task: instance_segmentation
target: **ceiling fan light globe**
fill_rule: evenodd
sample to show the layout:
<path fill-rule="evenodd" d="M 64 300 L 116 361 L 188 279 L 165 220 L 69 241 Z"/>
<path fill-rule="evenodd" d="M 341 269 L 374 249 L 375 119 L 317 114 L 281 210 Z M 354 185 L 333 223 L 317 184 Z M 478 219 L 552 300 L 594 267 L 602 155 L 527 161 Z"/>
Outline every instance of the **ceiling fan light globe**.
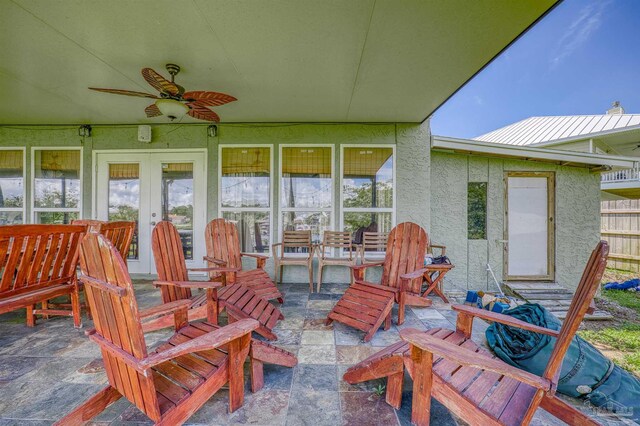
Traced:
<path fill-rule="evenodd" d="M 179 101 L 171 99 L 158 99 L 155 103 L 158 108 L 162 114 L 168 117 L 172 120 L 183 117 L 189 111 L 189 107 L 183 103 Z"/>

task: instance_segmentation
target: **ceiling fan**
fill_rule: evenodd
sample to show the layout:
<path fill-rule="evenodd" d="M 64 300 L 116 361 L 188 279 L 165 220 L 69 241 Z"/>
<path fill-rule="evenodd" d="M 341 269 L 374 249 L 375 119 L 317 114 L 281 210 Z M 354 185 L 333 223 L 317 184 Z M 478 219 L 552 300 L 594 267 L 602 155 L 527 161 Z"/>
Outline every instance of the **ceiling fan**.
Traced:
<path fill-rule="evenodd" d="M 115 94 L 156 99 L 156 101 L 144 109 L 148 118 L 164 115 L 173 120 L 186 114 L 194 118 L 207 121 L 219 122 L 220 118 L 210 107 L 223 105 L 238 100 L 234 97 L 223 93 L 208 91 L 193 91 L 185 92 L 185 88 L 175 83 L 174 78 L 180 71 L 180 66 L 173 64 L 166 64 L 166 68 L 171 76 L 171 82 L 151 68 L 143 68 L 141 72 L 144 79 L 155 89 L 159 91 L 159 96 L 149 93 L 125 90 L 89 87 L 90 90 Z"/>

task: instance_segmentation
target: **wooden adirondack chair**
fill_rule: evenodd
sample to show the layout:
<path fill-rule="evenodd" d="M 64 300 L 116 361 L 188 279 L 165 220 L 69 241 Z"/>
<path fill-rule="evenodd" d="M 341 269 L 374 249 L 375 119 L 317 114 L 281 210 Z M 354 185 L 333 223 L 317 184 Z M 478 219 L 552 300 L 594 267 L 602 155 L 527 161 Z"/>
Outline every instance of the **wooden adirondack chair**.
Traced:
<path fill-rule="evenodd" d="M 427 234 L 419 225 L 409 222 L 404 222 L 393 228 L 388 237 L 384 261 L 380 262 L 351 266 L 354 278 L 354 282 L 347 290 L 328 315 L 326 322 L 327 326 L 333 321 L 338 321 L 361 330 L 365 332 L 364 342 L 369 341 L 383 322 L 385 331 L 391 326 L 391 311 L 394 300 L 399 304 L 398 319 L 398 325 L 404 322 L 405 305 L 430 306 L 432 301 L 420 297 L 420 289 L 422 282 L 422 273 L 414 278 L 404 278 L 403 274 L 410 273 L 424 266 L 424 256 L 428 242 Z M 368 267 L 382 266 L 383 270 L 380 284 L 371 283 L 364 280 L 364 272 Z"/>
<path fill-rule="evenodd" d="M 267 256 L 258 254 L 241 252 L 237 228 L 233 222 L 218 217 L 207 224 L 205 231 L 205 239 L 207 254 L 204 258 L 210 267 L 222 267 L 235 268 L 239 270 L 226 273 L 226 285 L 242 284 L 253 290 L 261 297 L 267 300 L 277 299 L 280 303 L 284 303 L 284 297 L 264 269 Z M 243 270 L 242 260 L 243 256 L 256 258 L 257 265 L 256 269 Z M 219 279 L 219 273 L 211 272 L 210 279 L 214 280 Z"/>
<path fill-rule="evenodd" d="M 209 332 L 187 323 L 187 301 L 178 301 L 152 310 L 151 315 L 161 311 L 173 313 L 176 333 L 149 355 L 142 330 L 141 319 L 149 313 L 139 312 L 131 280 L 121 256 L 112 244 L 102 235 L 89 233 L 81 244 L 80 261 L 83 281 L 94 316 L 95 329 L 88 331 L 89 338 L 100 346 L 109 385 L 61 419 L 57 425 L 76 425 L 87 421 L 123 396 L 158 425 L 180 425 L 194 413 L 216 392 L 227 383 L 229 387 L 229 411 L 233 412 L 243 404 L 244 394 L 243 366 L 250 349 L 251 331 L 258 326 L 258 322 L 250 318 Z"/>
<path fill-rule="evenodd" d="M 496 425 L 527 425 L 539 407 L 570 425 L 598 425 L 595 421 L 558 398 L 555 394 L 563 359 L 580 324 L 586 313 L 593 309 L 592 302 L 605 268 L 608 252 L 607 242 L 602 241 L 596 246 L 587 264 L 563 325 L 559 331 L 536 326 L 509 316 L 462 305 L 452 306 L 458 313 L 456 331 L 439 328 L 426 331 L 407 329 L 400 332 L 403 340 L 386 348 L 347 370 L 343 379 L 352 384 L 384 377 L 388 377 L 386 401 L 396 408 L 400 408 L 404 370 L 405 366 L 413 380 L 412 423 L 419 425 L 429 425 L 431 396 L 469 424 Z M 507 364 L 471 340 L 472 326 L 475 317 L 555 337 L 556 342 L 546 368 L 542 376 L 535 375 Z"/>
<path fill-rule="evenodd" d="M 58 225 L 12 225 L 8 226 L 0 226 L 0 314 L 26 307 L 27 325 L 31 327 L 35 326 L 36 315 L 42 315 L 46 318 L 51 315 L 73 316 L 75 328 L 80 328 L 82 324 L 80 312 L 79 287 L 76 274 L 79 242 L 86 231 L 86 226 Z M 54 308 L 47 305 L 47 300 L 69 294 L 71 302 L 66 309 Z M 37 303 L 41 303 L 41 309 L 36 309 Z"/>
<path fill-rule="evenodd" d="M 195 268 L 187 270 L 179 234 L 174 225 L 167 221 L 161 221 L 155 227 L 152 233 L 152 249 L 159 280 L 153 283 L 161 288 L 163 302 L 167 303 L 182 299 L 190 299 L 189 319 L 193 320 L 205 318 L 212 324 L 217 324 L 219 311 L 219 301 L 222 308 L 226 308 L 230 322 L 246 318 L 256 318 L 260 324 L 256 332 L 270 340 L 277 340 L 277 336 L 272 331 L 277 321 L 284 318 L 280 310 L 263 298 L 250 288 L 242 284 L 237 284 L 225 287 L 225 277 L 228 272 L 237 272 L 239 268 L 217 267 Z M 220 274 L 220 280 L 212 281 L 189 281 L 188 271 L 214 273 Z M 145 324 L 145 331 L 166 327 L 171 324 L 164 318 L 159 318 Z M 191 289 L 202 288 L 206 289 L 206 293 L 192 296 Z"/>

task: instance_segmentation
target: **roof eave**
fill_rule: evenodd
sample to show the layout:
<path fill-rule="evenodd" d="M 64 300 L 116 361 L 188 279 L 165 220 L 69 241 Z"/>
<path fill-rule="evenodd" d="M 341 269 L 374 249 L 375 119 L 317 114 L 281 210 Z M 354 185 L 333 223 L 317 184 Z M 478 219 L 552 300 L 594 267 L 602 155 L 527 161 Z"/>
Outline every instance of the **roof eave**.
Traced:
<path fill-rule="evenodd" d="M 556 163 L 562 165 L 586 167 L 596 170 L 626 169 L 634 167 L 638 159 L 627 157 L 567 151 L 527 146 L 521 146 L 439 136 L 432 136 L 431 147 L 434 150 L 495 157 L 509 158 Z"/>

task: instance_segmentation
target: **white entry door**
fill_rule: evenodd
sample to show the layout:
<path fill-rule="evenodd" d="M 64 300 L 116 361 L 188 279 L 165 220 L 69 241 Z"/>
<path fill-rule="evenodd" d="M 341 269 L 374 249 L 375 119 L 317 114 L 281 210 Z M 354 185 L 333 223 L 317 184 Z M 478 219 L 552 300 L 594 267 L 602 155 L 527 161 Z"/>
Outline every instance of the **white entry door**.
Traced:
<path fill-rule="evenodd" d="M 507 174 L 506 213 L 505 280 L 554 280 L 554 275 L 554 186 L 554 173 L 514 172 Z"/>
<path fill-rule="evenodd" d="M 184 252 L 189 267 L 201 266 L 204 253 L 203 237 L 206 215 L 206 185 L 205 152 L 118 152 L 97 152 L 96 157 L 95 182 L 95 219 L 112 221 L 123 220 L 136 221 L 136 229 L 127 262 L 130 273 L 152 274 L 156 272 L 151 247 L 151 234 L 155 223 L 164 220 L 171 221 L 177 228 L 181 236 Z"/>

